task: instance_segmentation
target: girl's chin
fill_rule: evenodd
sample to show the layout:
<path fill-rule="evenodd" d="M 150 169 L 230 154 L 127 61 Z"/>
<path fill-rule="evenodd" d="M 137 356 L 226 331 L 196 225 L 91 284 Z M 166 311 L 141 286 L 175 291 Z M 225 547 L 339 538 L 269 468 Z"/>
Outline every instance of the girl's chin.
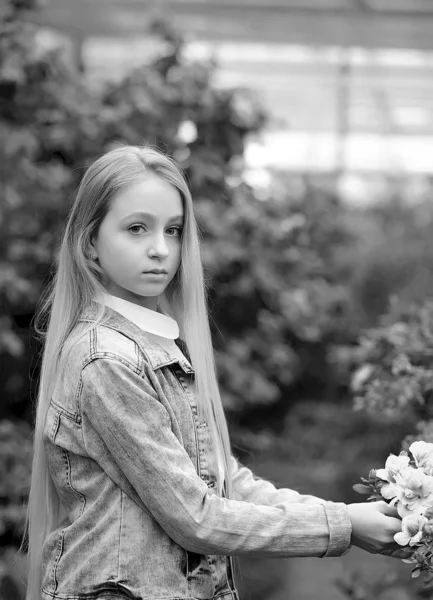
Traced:
<path fill-rule="evenodd" d="M 165 282 L 161 283 L 156 282 L 151 284 L 148 283 L 144 286 L 138 286 L 131 292 L 139 296 L 144 296 L 142 297 L 150 296 L 150 297 L 154 296 L 158 296 L 163 293 L 167 286 Z"/>

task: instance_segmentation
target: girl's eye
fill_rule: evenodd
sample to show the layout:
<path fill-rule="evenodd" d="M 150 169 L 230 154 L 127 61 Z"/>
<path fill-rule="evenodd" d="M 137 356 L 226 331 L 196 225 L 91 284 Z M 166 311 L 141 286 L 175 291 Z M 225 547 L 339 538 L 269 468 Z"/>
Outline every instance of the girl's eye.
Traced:
<path fill-rule="evenodd" d="M 134 225 L 130 227 L 129 226 L 128 231 L 132 231 L 134 229 L 140 228 L 140 227 L 144 228 L 144 226 L 142 225 Z"/>
<path fill-rule="evenodd" d="M 171 230 L 175 232 L 174 235 L 176 236 L 180 236 L 182 232 L 182 228 L 178 226 L 172 226 L 166 231 L 170 231 Z"/>
<path fill-rule="evenodd" d="M 176 237 L 180 236 L 182 232 L 182 228 L 178 226 L 173 226 L 169 228 L 168 228 L 167 232 L 174 232 L 169 234 L 170 235 Z M 128 228 L 128 232 L 129 231 L 135 235 L 140 232 L 136 230 L 142 227 L 145 231 L 146 230 L 145 226 L 141 224 L 137 224 L 132 226 Z"/>

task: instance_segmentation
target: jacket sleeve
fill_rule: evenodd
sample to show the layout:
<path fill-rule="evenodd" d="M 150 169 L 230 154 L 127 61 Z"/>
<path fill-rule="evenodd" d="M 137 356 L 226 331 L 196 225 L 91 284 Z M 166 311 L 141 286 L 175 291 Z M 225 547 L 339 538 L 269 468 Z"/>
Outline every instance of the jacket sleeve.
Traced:
<path fill-rule="evenodd" d="M 258 477 L 247 467 L 243 465 L 232 455 L 231 458 L 231 472 L 234 498 L 241 500 L 259 504 L 272 505 L 277 505 L 284 502 L 295 503 L 309 503 L 326 505 L 327 501 L 312 495 L 304 495 L 294 490 L 287 488 L 278 488 L 272 483 L 262 478 Z"/>
<path fill-rule="evenodd" d="M 269 557 L 314 556 L 339 556 L 349 547 L 351 528 L 346 505 L 342 503 L 312 504 L 294 502 L 283 498 L 275 505 L 256 503 L 247 500 L 222 498 L 215 494 L 210 494 L 206 484 L 199 476 L 193 463 L 184 447 L 172 430 L 170 415 L 161 402 L 147 375 L 118 359 L 105 357 L 94 359 L 82 369 L 81 387 L 82 435 L 86 451 L 106 472 L 143 510 L 148 511 L 175 542 L 189 551 L 202 554 L 244 555 Z M 337 516 L 345 526 L 344 535 L 333 536 L 332 523 Z"/>
<path fill-rule="evenodd" d="M 295 490 L 287 488 L 278 488 L 272 483 L 262 478 L 258 477 L 247 467 L 243 465 L 232 455 L 231 458 L 231 469 L 233 496 L 236 499 L 257 504 L 262 504 L 276 506 L 286 503 L 319 504 L 324 505 L 327 515 L 329 528 L 330 542 L 330 546 L 339 547 L 346 544 L 347 530 L 347 518 L 345 511 L 341 511 L 338 506 L 339 503 L 335 503 L 310 495 L 301 494 Z M 351 548 L 348 545 L 344 554 Z"/>

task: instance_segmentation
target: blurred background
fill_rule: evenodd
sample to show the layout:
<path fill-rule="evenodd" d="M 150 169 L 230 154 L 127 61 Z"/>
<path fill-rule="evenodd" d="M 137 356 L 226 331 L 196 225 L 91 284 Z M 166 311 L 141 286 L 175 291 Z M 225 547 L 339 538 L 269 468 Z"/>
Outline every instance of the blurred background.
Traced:
<path fill-rule="evenodd" d="M 256 473 L 278 484 L 337 501 L 360 501 L 351 487 L 373 467 L 381 467 L 390 452 L 398 453 L 404 439 L 432 436 L 429 401 L 432 381 L 433 311 L 428 303 L 432 293 L 433 85 L 433 2 L 429 0 L 203 0 L 0 0 L 0 585 L 0 600 L 24 597 L 26 558 L 18 553 L 29 483 L 34 415 L 41 348 L 31 327 L 40 293 L 52 276 L 55 257 L 75 190 L 88 164 L 117 143 L 151 143 L 172 154 L 187 172 L 203 237 L 203 252 L 219 378 L 235 454 Z M 420 583 L 411 585 L 409 565 L 354 550 L 340 559 L 242 560 L 238 586 L 242 600 L 383 599 L 428 598 L 432 593 Z M 393 359 L 403 354 L 418 365 L 418 371 L 389 370 Z M 365 386 L 365 367 L 375 363 L 381 394 Z M 395 324 L 404 320 L 406 336 L 396 336 Z"/>

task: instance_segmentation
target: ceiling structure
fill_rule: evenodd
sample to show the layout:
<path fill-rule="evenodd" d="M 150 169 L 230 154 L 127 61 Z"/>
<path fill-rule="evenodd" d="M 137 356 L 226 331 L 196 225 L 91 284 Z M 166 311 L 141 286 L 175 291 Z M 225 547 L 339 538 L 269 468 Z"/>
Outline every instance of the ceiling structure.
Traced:
<path fill-rule="evenodd" d="M 39 23 L 53 27 L 83 41 L 88 65 L 92 74 L 110 77 L 127 69 L 146 55 L 146 26 L 154 14 L 165 14 L 190 43 L 191 48 L 199 56 L 211 48 L 220 66 L 217 78 L 219 86 L 242 86 L 257 90 L 274 122 L 273 143 L 277 143 L 274 156 L 285 154 L 288 136 L 293 141 L 298 134 L 298 149 L 304 144 L 305 162 L 322 165 L 325 169 L 348 163 L 361 164 L 367 169 L 378 170 L 398 168 L 433 173 L 433 0 L 77 0 L 45 0 L 45 7 L 36 17 Z"/>
<path fill-rule="evenodd" d="M 253 41 L 290 44 L 352 46 L 433 50 L 433 0 L 98 0 L 47 0 L 37 19 L 41 22 L 62 29 L 68 33 L 82 36 L 139 35 L 143 30 L 150 14 L 155 11 L 162 12 L 171 16 L 181 30 L 193 37 L 211 40 Z"/>

